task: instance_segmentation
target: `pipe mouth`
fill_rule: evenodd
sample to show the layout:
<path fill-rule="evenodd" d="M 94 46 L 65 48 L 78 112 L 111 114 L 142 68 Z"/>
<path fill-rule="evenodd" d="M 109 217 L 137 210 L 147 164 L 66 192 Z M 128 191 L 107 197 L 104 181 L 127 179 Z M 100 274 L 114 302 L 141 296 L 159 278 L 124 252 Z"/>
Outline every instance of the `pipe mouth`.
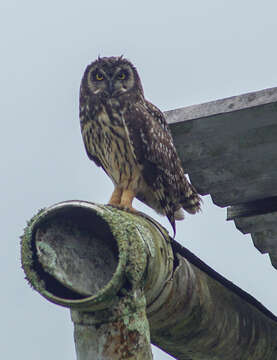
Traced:
<path fill-rule="evenodd" d="M 29 237 L 23 236 L 28 243 L 27 256 L 22 249 L 22 264 L 28 279 L 32 286 L 50 301 L 64 306 L 87 309 L 91 307 L 96 308 L 97 304 L 102 308 L 107 307 L 116 293 L 122 281 L 122 264 L 119 260 L 119 252 L 118 245 L 110 226 L 105 216 L 105 210 L 101 206 L 83 201 L 67 201 L 53 205 L 40 213 L 34 220 L 29 229 Z"/>

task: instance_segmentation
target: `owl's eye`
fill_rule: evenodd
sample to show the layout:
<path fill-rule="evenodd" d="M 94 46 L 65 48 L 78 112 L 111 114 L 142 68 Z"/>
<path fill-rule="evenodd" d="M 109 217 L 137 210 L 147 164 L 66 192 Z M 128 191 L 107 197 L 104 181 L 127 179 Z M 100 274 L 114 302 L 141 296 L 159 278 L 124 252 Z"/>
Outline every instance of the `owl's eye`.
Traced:
<path fill-rule="evenodd" d="M 122 73 L 121 71 L 118 75 L 118 79 L 120 80 L 122 80 L 126 79 L 126 73 L 122 71 Z"/>
<path fill-rule="evenodd" d="M 95 78 L 96 80 L 100 81 L 104 79 L 103 75 L 100 73 L 96 73 Z"/>

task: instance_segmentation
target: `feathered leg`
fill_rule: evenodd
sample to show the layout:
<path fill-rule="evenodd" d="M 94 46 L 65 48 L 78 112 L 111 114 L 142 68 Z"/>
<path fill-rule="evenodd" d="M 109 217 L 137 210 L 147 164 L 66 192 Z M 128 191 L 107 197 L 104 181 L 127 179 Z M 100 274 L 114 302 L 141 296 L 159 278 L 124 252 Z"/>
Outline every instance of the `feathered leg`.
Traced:
<path fill-rule="evenodd" d="M 125 191 L 124 189 L 121 197 L 120 206 L 121 207 L 124 209 L 126 209 L 134 213 L 137 213 L 137 209 L 136 211 L 132 206 L 132 203 L 135 196 L 136 195 L 134 191 L 130 189 L 126 189 Z"/>
<path fill-rule="evenodd" d="M 108 203 L 108 205 L 116 206 L 120 205 L 121 198 L 123 190 L 119 187 L 115 187 L 115 188 L 110 199 Z"/>

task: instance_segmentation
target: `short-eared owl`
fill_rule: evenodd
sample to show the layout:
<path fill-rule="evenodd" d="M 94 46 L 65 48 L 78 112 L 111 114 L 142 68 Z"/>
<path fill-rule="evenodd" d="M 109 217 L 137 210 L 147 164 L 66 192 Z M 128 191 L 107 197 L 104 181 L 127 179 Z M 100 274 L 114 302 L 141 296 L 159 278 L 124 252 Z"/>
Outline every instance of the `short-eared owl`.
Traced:
<path fill-rule="evenodd" d="M 80 94 L 80 118 L 82 134 L 88 157 L 104 170 L 114 183 L 115 188 L 108 204 L 135 212 L 132 206 L 132 200 L 136 197 L 159 213 L 167 216 L 173 228 L 175 236 L 175 220 L 180 220 L 184 218 L 182 209 L 193 214 L 200 210 L 200 199 L 196 191 L 186 178 L 177 153 L 163 113 L 155 106 L 145 99 L 141 82 L 136 68 L 127 60 L 121 57 L 102 57 L 91 63 L 86 69 L 81 83 Z"/>

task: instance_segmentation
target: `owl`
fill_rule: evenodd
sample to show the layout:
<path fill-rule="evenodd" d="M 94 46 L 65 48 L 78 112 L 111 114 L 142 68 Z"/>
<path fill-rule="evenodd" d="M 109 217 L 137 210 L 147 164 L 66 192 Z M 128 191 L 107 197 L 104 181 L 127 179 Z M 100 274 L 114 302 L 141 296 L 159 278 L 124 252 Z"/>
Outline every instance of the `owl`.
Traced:
<path fill-rule="evenodd" d="M 135 197 L 153 209 L 160 214 L 166 215 L 174 231 L 174 237 L 176 232 L 175 221 L 184 219 L 183 209 L 192 214 L 200 210 L 201 200 L 195 189 L 189 182 L 184 173 L 163 113 L 155 106 L 145 99 L 141 81 L 134 64 L 122 57 L 105 57 L 99 58 L 86 67 L 81 83 L 80 92 L 80 121 L 83 140 L 88 157 L 104 170 L 111 179 L 114 185 L 114 190 L 107 204 L 136 213 L 131 203 Z"/>

